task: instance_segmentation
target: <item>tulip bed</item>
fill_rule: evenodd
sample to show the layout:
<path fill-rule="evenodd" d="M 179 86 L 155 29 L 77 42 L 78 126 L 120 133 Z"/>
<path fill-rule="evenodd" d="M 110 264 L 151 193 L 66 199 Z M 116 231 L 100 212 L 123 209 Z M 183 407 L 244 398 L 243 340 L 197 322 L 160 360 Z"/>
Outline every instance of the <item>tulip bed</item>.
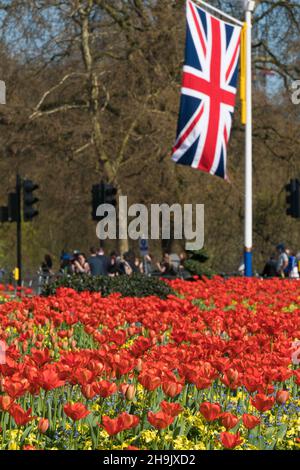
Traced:
<path fill-rule="evenodd" d="M 51 297 L 29 297 L 3 303 L 0 307 L 0 339 L 7 343 L 6 362 L 0 366 L 0 449 L 76 449 L 173 449 L 177 450 L 234 449 L 240 450 L 261 449 L 300 449 L 300 404 L 299 393 L 300 377 L 295 340 L 300 340 L 300 282 L 286 280 L 228 279 L 217 278 L 187 283 L 178 279 L 169 283 L 176 293 L 163 300 L 156 297 L 138 298 L 122 297 L 117 293 L 104 298 L 97 293 L 84 292 L 80 293 L 62 287 Z"/>

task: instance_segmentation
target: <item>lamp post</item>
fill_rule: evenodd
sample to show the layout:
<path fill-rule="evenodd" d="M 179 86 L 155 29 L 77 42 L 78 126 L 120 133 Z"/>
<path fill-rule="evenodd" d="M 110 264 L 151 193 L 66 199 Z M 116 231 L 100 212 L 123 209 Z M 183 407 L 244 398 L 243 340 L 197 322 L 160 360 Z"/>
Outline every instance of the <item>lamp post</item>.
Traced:
<path fill-rule="evenodd" d="M 255 6 L 255 1 L 243 0 L 245 15 L 245 21 L 247 26 L 246 35 L 246 116 L 246 125 L 245 148 L 245 241 L 244 254 L 245 276 L 250 278 L 253 274 L 252 259 L 252 246 L 253 242 L 252 237 L 253 224 L 252 179 L 252 56 L 252 16 Z"/>

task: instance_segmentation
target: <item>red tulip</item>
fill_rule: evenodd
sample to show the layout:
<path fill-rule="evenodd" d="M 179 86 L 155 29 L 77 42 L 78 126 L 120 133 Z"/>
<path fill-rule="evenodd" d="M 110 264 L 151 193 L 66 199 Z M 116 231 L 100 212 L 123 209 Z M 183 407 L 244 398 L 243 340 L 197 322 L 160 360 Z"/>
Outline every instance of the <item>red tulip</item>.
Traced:
<path fill-rule="evenodd" d="M 217 420 L 220 416 L 221 412 L 221 408 L 219 404 L 215 403 L 205 402 L 203 402 L 200 407 L 200 412 L 208 422 L 211 422 Z"/>
<path fill-rule="evenodd" d="M 178 416 L 183 410 L 182 406 L 178 403 L 171 403 L 164 401 L 162 401 L 160 405 L 162 411 L 171 416 L 174 417 Z"/>
<path fill-rule="evenodd" d="M 29 408 L 26 412 L 20 405 L 13 403 L 15 404 L 12 404 L 9 410 L 9 414 L 12 416 L 15 421 L 16 425 L 19 427 L 25 425 L 29 422 L 35 418 L 31 416 L 30 417 L 31 412 L 31 408 Z"/>
<path fill-rule="evenodd" d="M 120 393 L 121 392 L 128 401 L 132 401 L 134 399 L 136 391 L 135 385 L 134 384 L 130 384 L 124 383 L 119 386 Z"/>
<path fill-rule="evenodd" d="M 164 401 L 162 401 L 160 405 L 162 411 L 171 416 L 174 417 L 178 416 L 183 410 L 182 406 L 178 403 L 172 403 Z"/>
<path fill-rule="evenodd" d="M 130 429 L 137 426 L 139 423 L 139 417 L 123 412 L 116 418 L 110 418 L 107 416 L 103 416 L 102 419 L 102 427 L 107 431 L 109 435 L 115 435 L 122 431 Z"/>
<path fill-rule="evenodd" d="M 128 388 L 127 388 L 125 396 L 128 401 L 132 401 L 134 399 L 136 392 L 136 388 L 134 384 L 129 384 Z"/>
<path fill-rule="evenodd" d="M 78 368 L 72 375 L 73 380 L 81 385 L 84 385 L 91 382 L 93 380 L 94 376 L 93 372 L 86 368 Z"/>
<path fill-rule="evenodd" d="M 260 393 L 259 393 L 253 398 L 251 398 L 251 403 L 258 411 L 263 412 L 270 410 L 273 406 L 275 401 L 275 397 L 269 397 L 264 394 Z"/>
<path fill-rule="evenodd" d="M 239 385 L 240 384 L 239 379 L 239 373 L 237 370 L 229 368 L 225 373 L 224 376 L 221 380 L 226 386 L 233 390 L 237 388 Z"/>
<path fill-rule="evenodd" d="M 97 395 L 99 395 L 104 398 L 108 397 L 108 396 L 112 395 L 117 392 L 117 386 L 115 383 L 104 380 L 99 381 L 101 382 L 95 382 L 93 386 L 94 390 L 95 390 Z"/>
<path fill-rule="evenodd" d="M 165 394 L 170 397 L 173 398 L 179 394 L 180 394 L 183 388 L 183 385 L 179 383 L 175 382 L 168 381 L 164 381 L 162 385 L 162 388 Z"/>
<path fill-rule="evenodd" d="M 250 430 L 257 426 L 261 421 L 259 418 L 253 415 L 249 414 L 243 414 L 242 419 L 243 423 L 246 428 Z"/>
<path fill-rule="evenodd" d="M 281 390 L 277 392 L 276 397 L 276 402 L 279 404 L 285 404 L 287 400 L 288 400 L 290 395 L 288 391 L 282 390 Z"/>
<path fill-rule="evenodd" d="M 156 413 L 149 411 L 147 415 L 148 420 L 151 425 L 158 429 L 163 429 L 167 427 L 174 422 L 174 417 L 162 411 L 159 411 Z"/>
<path fill-rule="evenodd" d="M 4 396 L 0 396 L 0 409 L 3 411 L 8 411 L 12 404 L 13 404 L 13 400 L 10 396 L 6 395 L 2 395 Z"/>
<path fill-rule="evenodd" d="M 15 399 L 24 395 L 28 389 L 29 383 L 29 382 L 25 379 L 18 381 L 12 381 L 8 378 L 7 378 L 4 383 L 4 389 L 9 396 L 14 399 Z"/>
<path fill-rule="evenodd" d="M 126 413 L 128 412 L 124 412 L 119 415 L 118 420 L 120 421 L 122 428 L 122 430 L 127 430 L 136 427 L 139 423 L 139 417 Z"/>
<path fill-rule="evenodd" d="M 54 368 L 48 368 L 43 370 L 42 370 L 38 378 L 38 383 L 43 389 L 47 391 L 63 386 L 66 383 L 62 380 L 60 380 L 60 378 L 58 374 Z"/>
<path fill-rule="evenodd" d="M 39 350 L 35 348 L 32 348 L 31 351 L 31 357 L 34 363 L 39 367 L 43 366 L 45 364 L 51 360 L 50 351 L 49 349 Z"/>
<path fill-rule="evenodd" d="M 103 416 L 102 419 L 102 426 L 107 432 L 110 436 L 118 434 L 122 429 L 122 427 L 120 421 L 119 422 L 118 418 L 113 418 L 113 419 L 107 416 Z"/>
<path fill-rule="evenodd" d="M 45 434 L 49 427 L 49 420 L 45 418 L 41 418 L 39 421 L 38 425 L 38 429 L 40 433 Z"/>
<path fill-rule="evenodd" d="M 84 418 L 90 414 L 90 412 L 82 403 L 78 403 L 70 404 L 72 403 L 67 403 L 63 408 L 66 415 L 72 419 L 74 421 L 80 420 Z"/>
<path fill-rule="evenodd" d="M 234 428 L 237 424 L 239 420 L 239 418 L 229 412 L 225 412 L 221 414 L 220 419 L 221 424 L 228 430 Z"/>
<path fill-rule="evenodd" d="M 295 382 L 298 386 L 299 384 L 300 386 L 300 369 L 295 371 L 294 370 Z"/>
<path fill-rule="evenodd" d="M 200 377 L 195 378 L 194 381 L 194 382 L 196 386 L 199 390 L 202 390 L 210 388 L 212 384 L 212 380 L 208 378 L 199 376 Z"/>
<path fill-rule="evenodd" d="M 228 432 L 221 432 L 220 434 L 220 438 L 223 446 L 228 449 L 230 449 L 234 448 L 242 443 L 244 441 L 240 438 L 240 434 L 239 432 L 236 434 L 232 434 Z"/>
<path fill-rule="evenodd" d="M 97 393 L 93 385 L 94 385 L 93 383 L 91 384 L 86 384 L 81 386 L 81 391 L 84 396 L 89 400 L 93 398 L 97 395 Z"/>
<path fill-rule="evenodd" d="M 161 380 L 159 376 L 156 376 L 152 374 L 142 372 L 139 376 L 138 378 L 140 383 L 144 386 L 143 387 L 150 391 L 152 391 L 159 387 L 161 384 Z"/>

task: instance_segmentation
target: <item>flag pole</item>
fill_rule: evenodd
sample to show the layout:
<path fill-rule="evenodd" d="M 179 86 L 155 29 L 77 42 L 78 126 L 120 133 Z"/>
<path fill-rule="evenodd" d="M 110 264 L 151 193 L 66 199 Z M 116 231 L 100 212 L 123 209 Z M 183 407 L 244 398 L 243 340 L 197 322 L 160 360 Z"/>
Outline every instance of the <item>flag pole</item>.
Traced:
<path fill-rule="evenodd" d="M 253 273 L 252 260 L 252 251 L 253 209 L 252 178 L 252 56 L 252 16 L 255 6 L 255 1 L 244 0 L 245 10 L 246 32 L 246 49 L 245 53 L 246 63 L 246 125 L 245 148 L 245 229 L 244 254 L 245 276 L 248 277 L 252 277 Z"/>
<path fill-rule="evenodd" d="M 234 17 L 211 5 L 206 2 L 203 0 L 193 0 L 196 1 L 198 3 L 215 12 L 226 18 L 240 26 L 243 26 L 243 22 L 240 21 Z"/>

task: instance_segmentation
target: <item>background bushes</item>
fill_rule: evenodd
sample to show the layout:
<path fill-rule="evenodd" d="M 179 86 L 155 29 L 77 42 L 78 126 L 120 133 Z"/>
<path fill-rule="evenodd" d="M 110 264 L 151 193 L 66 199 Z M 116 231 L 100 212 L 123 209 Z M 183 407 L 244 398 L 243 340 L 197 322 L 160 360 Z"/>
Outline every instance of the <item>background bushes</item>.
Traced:
<path fill-rule="evenodd" d="M 56 290 L 61 287 L 65 287 L 72 288 L 78 292 L 88 291 L 93 292 L 100 292 L 104 297 L 116 292 L 121 293 L 123 297 L 145 297 L 154 295 L 164 300 L 169 295 L 175 293 L 166 283 L 155 277 L 149 277 L 139 274 L 134 274 L 131 276 L 115 276 L 117 277 L 101 276 L 69 275 L 61 276 L 53 280 L 42 288 L 42 295 L 47 296 L 55 294 Z"/>

